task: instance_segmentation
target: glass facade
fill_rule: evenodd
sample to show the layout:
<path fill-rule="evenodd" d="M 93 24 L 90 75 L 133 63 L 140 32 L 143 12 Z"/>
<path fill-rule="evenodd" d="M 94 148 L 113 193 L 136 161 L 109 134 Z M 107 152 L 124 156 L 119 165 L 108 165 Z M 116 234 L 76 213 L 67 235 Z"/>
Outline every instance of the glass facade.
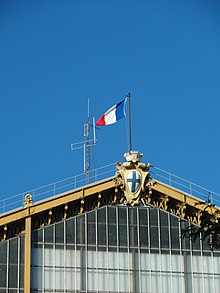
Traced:
<path fill-rule="evenodd" d="M 24 234 L 23 236 L 19 236 L 6 241 L 0 242 L 0 293 L 23 293 L 24 291 L 24 238 Z"/>
<path fill-rule="evenodd" d="M 182 221 L 177 217 L 158 209 L 141 206 L 137 207 L 119 206 L 106 206 L 34 231 L 32 233 L 31 278 L 31 293 L 40 292 L 44 293 L 55 292 L 114 292 L 173 293 L 180 292 L 185 293 L 220 292 L 220 251 L 211 251 L 207 243 L 198 238 L 195 242 L 187 238 L 181 239 L 181 230 L 190 225 L 186 221 Z M 7 250 L 6 263 L 1 264 L 3 271 L 5 266 L 12 270 L 9 264 L 11 240 L 5 243 Z M 10 273 L 8 279 L 1 276 L 0 282 L 8 288 L 10 282 Z M 20 286 L 19 281 L 13 281 L 13 288 L 17 288 L 16 284 Z M 16 274 L 19 278 L 19 274 L 14 268 Z M 19 257 L 15 256 L 17 262 Z"/>

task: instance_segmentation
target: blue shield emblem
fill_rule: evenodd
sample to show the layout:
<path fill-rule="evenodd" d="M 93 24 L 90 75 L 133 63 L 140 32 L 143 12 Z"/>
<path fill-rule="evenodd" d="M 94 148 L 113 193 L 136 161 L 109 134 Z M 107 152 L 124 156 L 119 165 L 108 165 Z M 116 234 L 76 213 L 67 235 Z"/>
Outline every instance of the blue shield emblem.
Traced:
<path fill-rule="evenodd" d="M 135 171 L 132 171 L 128 173 L 127 178 L 127 182 L 129 190 L 133 193 L 134 193 L 139 189 L 141 182 L 141 174 L 139 172 Z"/>

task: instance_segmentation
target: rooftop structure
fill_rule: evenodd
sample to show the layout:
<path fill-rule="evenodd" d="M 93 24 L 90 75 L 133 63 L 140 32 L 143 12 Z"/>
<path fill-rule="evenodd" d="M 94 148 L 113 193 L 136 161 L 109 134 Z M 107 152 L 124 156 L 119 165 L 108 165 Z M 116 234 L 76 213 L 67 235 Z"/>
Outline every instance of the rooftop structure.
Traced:
<path fill-rule="evenodd" d="M 141 162 L 142 154 L 134 151 L 125 154 L 126 162 L 107 166 L 107 173 L 102 169 L 99 174 L 94 172 L 94 180 L 99 176 L 102 180 L 96 181 L 86 185 L 81 184 L 79 177 L 72 177 L 54 184 L 19 195 L 23 199 L 23 206 L 9 211 L 5 207 L 5 211 L 0 218 L 0 251 L 3 256 L 0 262 L 0 292 L 45 292 L 153 292 L 206 292 L 210 289 L 217 293 L 220 288 L 220 270 L 218 262 L 220 256 L 218 235 L 220 214 L 218 195 L 155 167 Z M 101 176 L 109 175 L 113 169 L 115 174 L 105 179 Z M 158 177 L 169 182 L 164 183 Z"/>

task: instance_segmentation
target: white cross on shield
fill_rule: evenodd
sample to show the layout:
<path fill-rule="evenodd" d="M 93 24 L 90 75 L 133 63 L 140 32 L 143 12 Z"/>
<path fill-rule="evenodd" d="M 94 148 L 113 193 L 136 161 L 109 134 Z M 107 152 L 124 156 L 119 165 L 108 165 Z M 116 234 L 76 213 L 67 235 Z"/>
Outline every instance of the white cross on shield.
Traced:
<path fill-rule="evenodd" d="M 132 171 L 127 174 L 127 182 L 129 190 L 133 193 L 135 193 L 138 189 L 141 183 L 141 174 L 139 172 L 135 171 Z"/>

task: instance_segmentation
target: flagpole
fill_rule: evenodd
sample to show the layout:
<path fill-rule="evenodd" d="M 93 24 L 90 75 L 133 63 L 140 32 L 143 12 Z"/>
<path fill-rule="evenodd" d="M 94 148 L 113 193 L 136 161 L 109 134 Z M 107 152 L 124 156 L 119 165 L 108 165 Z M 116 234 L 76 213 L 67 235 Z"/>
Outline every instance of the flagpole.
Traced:
<path fill-rule="evenodd" d="M 129 150 L 130 154 L 132 150 L 132 142 L 131 127 L 131 118 L 130 103 L 130 99 L 131 95 L 129 92 L 127 96 L 128 102 L 128 122 L 129 138 Z"/>

